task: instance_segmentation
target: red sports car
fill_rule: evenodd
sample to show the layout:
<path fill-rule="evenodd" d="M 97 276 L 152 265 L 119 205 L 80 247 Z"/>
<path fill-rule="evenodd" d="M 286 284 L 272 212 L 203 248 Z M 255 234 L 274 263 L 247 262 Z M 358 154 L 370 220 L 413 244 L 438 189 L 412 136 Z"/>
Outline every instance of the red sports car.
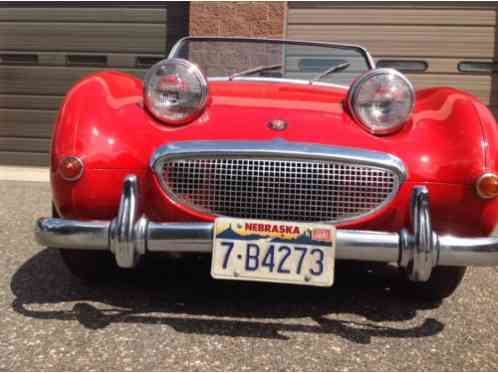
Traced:
<path fill-rule="evenodd" d="M 84 78 L 69 91 L 60 110 L 53 134 L 51 154 L 51 182 L 53 194 L 53 217 L 38 219 L 34 233 L 39 244 L 60 249 L 64 262 L 74 274 L 88 281 L 97 280 L 115 267 L 134 268 L 143 256 L 158 252 L 211 254 L 211 274 L 214 278 L 326 286 L 333 285 L 335 261 L 344 260 L 397 264 L 412 295 L 440 299 L 451 294 L 461 281 L 467 266 L 498 266 L 498 238 L 491 235 L 498 227 L 498 126 L 488 108 L 468 93 L 447 87 L 415 90 L 407 77 L 393 69 L 377 69 L 367 50 L 355 45 L 259 39 L 190 37 L 179 40 L 168 57 L 151 67 L 143 80 L 121 72 L 101 72 Z"/>

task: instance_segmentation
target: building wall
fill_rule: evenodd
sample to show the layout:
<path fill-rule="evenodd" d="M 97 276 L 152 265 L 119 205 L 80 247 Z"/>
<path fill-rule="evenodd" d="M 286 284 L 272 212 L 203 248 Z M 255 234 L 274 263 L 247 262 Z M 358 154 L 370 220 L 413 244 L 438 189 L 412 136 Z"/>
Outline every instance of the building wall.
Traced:
<path fill-rule="evenodd" d="M 85 74 L 104 69 L 118 69 L 141 77 L 149 66 L 166 55 L 177 40 L 188 34 L 195 36 L 241 36 L 357 43 L 368 48 L 380 66 L 390 60 L 410 62 L 423 66 L 406 72 L 417 88 L 445 85 L 454 86 L 475 94 L 498 115 L 498 3 L 470 2 L 427 3 L 387 2 L 275 2 L 271 1 L 227 2 L 210 1 L 157 3 L 143 2 L 119 3 L 66 3 L 62 6 L 50 3 L 0 3 L 0 164 L 47 165 L 52 126 L 60 103 L 70 86 Z M 253 58 L 259 58 L 254 49 L 249 51 L 232 48 L 220 56 L 213 57 L 218 68 L 241 70 L 245 68 L 244 61 L 253 66 Z M 463 63 L 474 65 L 465 70 L 460 67 Z"/>
<path fill-rule="evenodd" d="M 80 4 L 67 3 L 62 5 L 44 2 L 38 4 L 10 3 L 0 4 L 0 164 L 46 166 L 49 160 L 48 154 L 53 124 L 61 101 L 71 86 L 83 76 L 101 70 L 110 69 L 123 71 L 141 77 L 152 64 L 162 59 L 177 40 L 188 34 L 188 4 L 183 2 L 167 3 L 121 3 L 95 2 Z"/>
<path fill-rule="evenodd" d="M 197 36 L 246 36 L 274 38 L 280 38 L 284 36 L 285 15 L 287 6 L 287 2 L 267 2 L 263 1 L 243 2 L 224 2 L 209 1 L 205 2 L 190 2 L 190 19 L 189 23 L 190 35 Z"/>
<path fill-rule="evenodd" d="M 498 116 L 498 66 L 496 62 L 498 55 L 498 2 L 377 2 L 373 3 L 355 2 L 333 2 L 295 1 L 288 3 L 286 35 L 289 39 L 353 43 L 366 47 L 376 61 L 377 66 L 392 66 L 405 72 L 416 89 L 443 86 L 450 86 L 467 91 L 475 95 L 483 102 Z M 405 68 L 400 68 L 400 61 L 404 61 Z"/>

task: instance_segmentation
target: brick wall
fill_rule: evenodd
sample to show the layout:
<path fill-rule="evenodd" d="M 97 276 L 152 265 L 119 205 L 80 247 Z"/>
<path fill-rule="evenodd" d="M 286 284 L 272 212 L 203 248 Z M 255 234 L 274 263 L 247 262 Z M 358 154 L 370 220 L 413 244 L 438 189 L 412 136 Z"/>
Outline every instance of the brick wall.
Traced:
<path fill-rule="evenodd" d="M 267 2 L 263 1 L 253 2 L 226 2 L 207 1 L 203 2 L 190 2 L 190 35 L 197 36 L 246 36 L 276 38 L 282 38 L 284 34 L 284 17 L 286 6 L 286 2 Z"/>

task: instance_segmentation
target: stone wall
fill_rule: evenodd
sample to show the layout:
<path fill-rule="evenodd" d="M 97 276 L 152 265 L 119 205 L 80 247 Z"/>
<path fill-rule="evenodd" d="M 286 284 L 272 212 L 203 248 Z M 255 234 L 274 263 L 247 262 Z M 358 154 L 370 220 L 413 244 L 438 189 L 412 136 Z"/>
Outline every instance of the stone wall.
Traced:
<path fill-rule="evenodd" d="M 286 2 L 226 2 L 207 1 L 203 2 L 190 2 L 190 35 L 195 36 L 238 36 L 255 37 L 282 38 L 284 35 L 284 20 L 285 16 Z"/>

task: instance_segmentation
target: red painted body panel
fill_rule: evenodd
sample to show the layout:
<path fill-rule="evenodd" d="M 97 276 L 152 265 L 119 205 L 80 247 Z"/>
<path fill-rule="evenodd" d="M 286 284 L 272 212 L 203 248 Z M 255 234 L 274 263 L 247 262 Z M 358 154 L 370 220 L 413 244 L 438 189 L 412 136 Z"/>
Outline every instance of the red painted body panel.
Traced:
<path fill-rule="evenodd" d="M 116 72 L 104 72 L 83 79 L 69 92 L 61 109 L 54 132 L 52 152 L 52 184 L 55 202 L 62 216 L 83 219 L 110 219 L 116 215 L 123 177 L 131 173 L 138 174 L 144 194 L 145 211 L 150 218 L 157 221 L 181 221 L 212 220 L 211 216 L 205 216 L 176 205 L 163 193 L 149 167 L 150 157 L 160 145 L 182 140 L 266 140 L 281 138 L 291 141 L 316 143 L 381 151 L 395 155 L 403 161 L 408 171 L 408 177 L 394 201 L 377 213 L 342 227 L 396 231 L 408 225 L 407 218 L 411 186 L 422 183 L 429 188 L 435 228 L 438 232 L 472 236 L 489 234 L 498 221 L 498 200 L 482 200 L 475 194 L 474 183 L 484 170 L 498 170 L 498 134 L 494 119 L 487 108 L 470 95 L 450 88 L 427 89 L 418 92 L 416 106 L 411 120 L 396 134 L 380 137 L 369 134 L 352 119 L 344 105 L 346 90 L 339 88 L 293 84 L 253 82 L 210 82 L 208 104 L 203 114 L 192 123 L 178 127 L 168 126 L 154 119 L 142 106 L 142 82 L 134 77 Z M 57 173 L 56 167 L 62 158 L 69 155 L 79 156 L 84 162 L 85 168 L 82 178 L 76 182 L 65 182 Z M 266 123 L 272 119 L 285 119 L 289 127 L 284 131 L 275 131 L 268 128 Z"/>

